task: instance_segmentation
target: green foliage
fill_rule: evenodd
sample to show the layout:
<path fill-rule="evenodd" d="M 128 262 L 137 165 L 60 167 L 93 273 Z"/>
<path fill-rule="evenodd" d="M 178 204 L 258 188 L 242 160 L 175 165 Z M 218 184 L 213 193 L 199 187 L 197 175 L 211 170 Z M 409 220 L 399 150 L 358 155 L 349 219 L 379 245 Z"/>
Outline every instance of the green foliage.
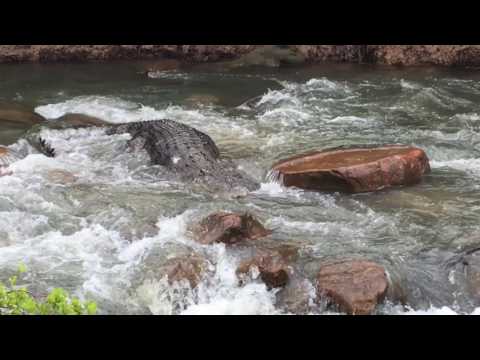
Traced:
<path fill-rule="evenodd" d="M 9 284 L 5 285 L 0 282 L 0 315 L 95 315 L 97 310 L 96 304 L 90 301 L 82 302 L 77 298 L 70 298 L 69 294 L 64 290 L 60 288 L 54 289 L 47 297 L 44 301 L 38 301 L 30 295 L 25 287 L 17 287 L 17 277 L 27 271 L 25 265 L 21 264 L 18 270 L 18 275 L 12 276 L 9 280 Z"/>

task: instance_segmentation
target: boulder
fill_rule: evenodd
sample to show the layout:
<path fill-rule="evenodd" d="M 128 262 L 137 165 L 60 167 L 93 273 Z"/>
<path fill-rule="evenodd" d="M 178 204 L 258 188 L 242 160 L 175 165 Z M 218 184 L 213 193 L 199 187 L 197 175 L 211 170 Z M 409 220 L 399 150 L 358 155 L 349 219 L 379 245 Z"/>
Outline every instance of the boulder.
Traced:
<path fill-rule="evenodd" d="M 194 236 L 196 241 L 203 244 L 224 243 L 230 245 L 242 242 L 246 240 L 255 240 L 269 235 L 273 232 L 267 229 L 256 219 L 251 215 L 247 213 L 243 214 L 219 212 L 210 215 L 199 223 L 194 230 Z"/>
<path fill-rule="evenodd" d="M 268 289 L 280 288 L 286 286 L 289 280 L 289 275 L 293 270 L 290 265 L 293 260 L 298 256 L 298 248 L 287 246 L 285 247 L 280 247 L 276 250 L 260 250 L 256 256 L 251 259 L 241 262 L 236 271 L 237 275 L 241 280 L 246 276 L 257 270 L 262 281 L 266 284 Z"/>
<path fill-rule="evenodd" d="M 384 267 L 372 262 L 360 260 L 354 260 L 352 261 L 341 261 L 323 265 L 318 272 L 316 280 L 316 285 L 317 295 L 319 300 L 326 298 L 336 304 L 340 310 L 352 315 L 367 315 L 372 313 L 377 305 L 384 299 L 388 288 L 388 282 Z"/>
<path fill-rule="evenodd" d="M 395 186 L 419 184 L 423 175 L 430 172 L 429 161 L 424 151 L 418 148 L 398 145 L 388 145 L 390 146 L 340 148 L 305 154 L 281 161 L 273 166 L 271 174 L 285 186 L 318 191 L 335 191 L 351 193 L 371 192 Z"/>

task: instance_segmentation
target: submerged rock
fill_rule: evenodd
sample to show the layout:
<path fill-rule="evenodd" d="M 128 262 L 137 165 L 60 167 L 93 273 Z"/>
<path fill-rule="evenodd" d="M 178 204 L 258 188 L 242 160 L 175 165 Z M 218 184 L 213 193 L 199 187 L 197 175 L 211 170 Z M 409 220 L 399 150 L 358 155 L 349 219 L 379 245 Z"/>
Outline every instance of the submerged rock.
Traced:
<path fill-rule="evenodd" d="M 290 263 L 295 260 L 298 255 L 298 248 L 290 246 L 284 246 L 274 250 L 261 249 L 256 256 L 251 259 L 242 262 L 238 267 L 236 271 L 238 277 L 241 279 L 253 272 L 258 270 L 260 277 L 269 289 L 284 287 L 289 282 L 289 275 L 293 270 Z"/>
<path fill-rule="evenodd" d="M 218 212 L 208 216 L 197 225 L 194 230 L 195 240 L 203 244 L 224 243 L 230 245 L 242 242 L 246 240 L 255 240 L 269 235 L 273 232 L 267 229 L 256 219 L 248 213 L 242 214 Z"/>
<path fill-rule="evenodd" d="M 136 274 L 133 279 L 133 283 L 138 284 L 142 283 L 146 279 L 150 279 L 156 281 L 166 278 L 169 286 L 179 282 L 188 284 L 192 289 L 197 287 L 208 271 L 210 264 L 206 258 L 196 252 L 191 248 L 182 244 L 176 243 L 167 243 L 167 244 L 151 250 L 145 258 L 140 266 L 136 269 Z"/>
<path fill-rule="evenodd" d="M 53 183 L 57 183 L 65 185 L 74 183 L 76 182 L 78 178 L 76 176 L 69 172 L 64 170 L 58 169 L 48 170 L 46 178 Z"/>
<path fill-rule="evenodd" d="M 57 129 L 70 128 L 95 127 L 104 127 L 112 124 L 101 119 L 91 116 L 83 114 L 77 113 L 68 113 L 58 118 L 48 122 L 48 127 Z"/>
<path fill-rule="evenodd" d="M 22 159 L 22 156 L 19 154 L 6 147 L 0 146 L 0 176 L 12 175 L 10 174 L 14 173 L 10 170 L 8 168 L 11 164 Z"/>
<path fill-rule="evenodd" d="M 24 106 L 19 104 L 9 103 L 0 102 L 0 123 L 7 123 L 14 126 L 19 126 L 27 128 L 33 125 L 42 123 L 46 121 L 41 115 L 37 114 L 32 110 Z"/>
<path fill-rule="evenodd" d="M 187 256 L 181 256 L 170 259 L 162 266 L 162 270 L 168 278 L 169 285 L 177 282 L 188 281 L 192 289 L 196 287 L 202 279 L 204 274 L 208 267 L 208 262 L 199 255 L 192 254 Z"/>
<path fill-rule="evenodd" d="M 273 166 L 272 174 L 279 179 L 284 186 L 321 191 L 336 191 L 352 193 L 369 192 L 376 191 L 394 186 L 419 184 L 423 175 L 430 172 L 429 161 L 424 151 L 418 148 L 395 145 L 378 147 L 361 147 L 333 149 L 297 156 L 280 162 Z"/>
<path fill-rule="evenodd" d="M 372 313 L 377 305 L 383 300 L 387 292 L 388 286 L 388 282 L 385 270 L 383 267 L 373 262 L 360 260 L 354 260 L 352 261 L 341 261 L 328 264 L 322 266 L 317 274 L 316 285 L 317 295 L 319 300 L 325 298 L 335 303 L 340 310 L 352 315 L 367 315 Z"/>

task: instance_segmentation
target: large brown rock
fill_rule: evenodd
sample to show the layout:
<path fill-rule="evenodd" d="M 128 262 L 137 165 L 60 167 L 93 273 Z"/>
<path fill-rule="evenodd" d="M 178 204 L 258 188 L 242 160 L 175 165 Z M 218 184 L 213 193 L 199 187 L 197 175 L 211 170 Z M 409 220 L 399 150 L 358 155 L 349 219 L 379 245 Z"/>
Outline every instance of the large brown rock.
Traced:
<path fill-rule="evenodd" d="M 256 256 L 251 259 L 241 262 L 236 271 L 237 275 L 241 280 L 255 269 L 259 271 L 259 276 L 269 289 L 284 287 L 289 282 L 289 275 L 292 271 L 291 263 L 295 260 L 298 255 L 298 249 L 290 246 L 284 246 L 274 250 L 260 250 Z"/>
<path fill-rule="evenodd" d="M 272 174 L 279 179 L 284 186 L 321 191 L 336 191 L 354 193 L 375 191 L 394 186 L 418 184 L 423 175 L 430 171 L 429 161 L 424 151 L 418 148 L 396 145 L 373 148 L 364 148 L 334 149 L 297 156 L 280 162 L 274 165 Z"/>
<path fill-rule="evenodd" d="M 367 315 L 372 313 L 377 305 L 384 299 L 388 288 L 388 282 L 384 267 L 372 262 L 360 260 L 354 260 L 352 261 L 343 261 L 335 262 L 321 266 L 316 279 L 316 288 L 319 299 L 326 298 L 335 303 L 340 310 L 352 315 Z"/>
<path fill-rule="evenodd" d="M 239 243 L 248 240 L 255 240 L 269 235 L 273 232 L 267 229 L 256 219 L 252 215 L 247 213 L 243 214 L 229 213 L 219 212 L 221 213 L 215 213 L 202 220 L 194 230 L 195 240 L 203 244 L 224 243 L 229 245 Z"/>

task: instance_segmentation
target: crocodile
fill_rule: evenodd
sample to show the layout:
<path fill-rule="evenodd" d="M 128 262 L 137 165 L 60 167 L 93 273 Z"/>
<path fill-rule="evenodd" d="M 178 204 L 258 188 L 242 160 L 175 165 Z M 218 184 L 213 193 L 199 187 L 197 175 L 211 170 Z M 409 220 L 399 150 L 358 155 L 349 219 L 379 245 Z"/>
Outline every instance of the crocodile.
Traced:
<path fill-rule="evenodd" d="M 260 184 L 241 171 L 233 161 L 222 157 L 217 146 L 210 136 L 188 125 L 167 119 L 155 120 L 118 124 L 96 125 L 105 129 L 107 135 L 111 135 L 129 133 L 131 137 L 127 144 L 129 148 L 134 150 L 143 149 L 147 152 L 153 165 L 159 165 L 166 169 L 168 173 L 176 176 L 183 182 L 199 183 L 207 186 L 213 190 L 223 190 L 244 189 L 251 191 L 258 189 Z M 55 149 L 42 138 L 38 137 L 34 142 L 30 141 L 35 148 L 48 157 L 56 156 Z"/>

